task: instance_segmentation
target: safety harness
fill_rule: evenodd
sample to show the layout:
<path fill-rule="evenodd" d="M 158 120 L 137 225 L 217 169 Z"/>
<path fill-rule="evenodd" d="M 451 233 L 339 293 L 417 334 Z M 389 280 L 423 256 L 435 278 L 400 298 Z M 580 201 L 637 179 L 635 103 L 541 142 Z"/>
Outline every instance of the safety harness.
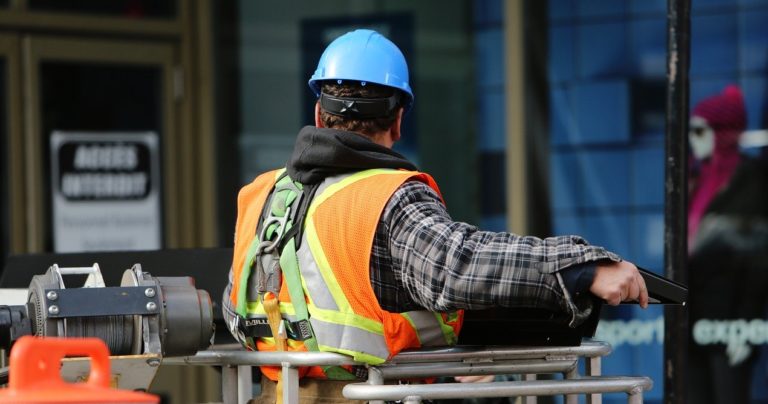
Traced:
<path fill-rule="evenodd" d="M 297 247 L 301 242 L 303 222 L 309 205 L 318 187 L 317 185 L 306 186 L 291 179 L 284 170 L 278 178 L 264 208 L 257 232 L 248 252 L 247 262 L 251 263 L 251 275 L 248 282 L 247 298 L 249 302 L 260 301 L 267 315 L 267 322 L 258 318 L 240 318 L 238 328 L 250 346 L 255 347 L 254 338 L 273 338 L 277 351 L 286 351 L 287 340 L 302 341 L 308 351 L 320 351 L 309 320 L 309 313 L 303 289 L 297 254 Z M 279 295 L 284 280 L 290 297 L 293 315 L 293 320 L 284 320 L 281 315 Z M 346 369 L 336 366 L 327 366 L 322 368 L 328 378 L 338 380 L 352 380 L 357 377 Z M 281 402 L 282 378 L 279 374 L 277 388 L 278 403 Z"/>

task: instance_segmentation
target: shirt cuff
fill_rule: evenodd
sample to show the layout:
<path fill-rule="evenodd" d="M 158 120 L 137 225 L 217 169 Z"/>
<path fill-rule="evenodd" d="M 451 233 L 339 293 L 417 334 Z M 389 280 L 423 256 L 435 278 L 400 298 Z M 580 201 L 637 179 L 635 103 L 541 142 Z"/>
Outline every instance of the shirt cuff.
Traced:
<path fill-rule="evenodd" d="M 564 287 L 574 299 L 588 293 L 595 276 L 596 266 L 596 262 L 586 262 L 588 263 L 578 264 L 561 270 L 560 273 L 562 277 Z"/>

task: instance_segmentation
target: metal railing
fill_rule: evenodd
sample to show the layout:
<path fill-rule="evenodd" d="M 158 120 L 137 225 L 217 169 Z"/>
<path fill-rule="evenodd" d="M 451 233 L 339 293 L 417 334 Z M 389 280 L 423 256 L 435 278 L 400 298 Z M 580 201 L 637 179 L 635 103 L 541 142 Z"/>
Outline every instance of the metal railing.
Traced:
<path fill-rule="evenodd" d="M 487 347 L 463 346 L 402 352 L 383 365 L 368 367 L 368 378 L 367 382 L 351 383 L 343 388 L 345 398 L 375 402 L 399 400 L 410 404 L 426 399 L 497 397 L 524 396 L 526 404 L 536 403 L 536 396 L 553 395 L 565 395 L 567 404 L 578 403 L 578 395 L 586 395 L 589 404 L 601 404 L 601 393 L 625 393 L 629 404 L 643 403 L 643 392 L 651 389 L 652 381 L 646 377 L 609 377 L 601 375 L 601 358 L 611 353 L 611 347 L 606 343 L 586 340 L 581 346 L 569 347 Z M 252 398 L 252 366 L 270 365 L 281 366 L 283 374 L 283 401 L 287 404 L 299 403 L 299 366 L 362 365 L 345 355 L 321 352 L 251 352 L 241 350 L 239 346 L 227 346 L 200 352 L 195 356 L 164 358 L 163 365 L 210 365 L 222 367 L 222 379 L 223 399 L 225 404 L 242 404 Z M 493 375 L 497 374 L 522 374 L 525 380 L 517 381 L 478 383 L 414 384 L 384 384 L 388 380 L 464 375 Z M 564 375 L 562 380 L 536 380 L 536 374 L 559 374 Z M 578 374 L 578 361 L 585 359 L 586 376 Z"/>

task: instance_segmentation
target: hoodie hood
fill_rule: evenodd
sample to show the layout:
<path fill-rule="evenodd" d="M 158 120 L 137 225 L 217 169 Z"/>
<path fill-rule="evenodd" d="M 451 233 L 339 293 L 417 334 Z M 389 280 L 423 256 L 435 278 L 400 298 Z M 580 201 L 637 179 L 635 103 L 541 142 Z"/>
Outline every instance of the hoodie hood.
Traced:
<path fill-rule="evenodd" d="M 305 126 L 299 133 L 291 156 L 287 165 L 287 171 L 292 179 L 306 185 L 316 184 L 331 176 L 369 169 L 381 168 L 402 169 L 417 171 L 416 167 L 403 156 L 393 150 L 378 144 L 361 135 L 351 132 L 311 126 Z"/>

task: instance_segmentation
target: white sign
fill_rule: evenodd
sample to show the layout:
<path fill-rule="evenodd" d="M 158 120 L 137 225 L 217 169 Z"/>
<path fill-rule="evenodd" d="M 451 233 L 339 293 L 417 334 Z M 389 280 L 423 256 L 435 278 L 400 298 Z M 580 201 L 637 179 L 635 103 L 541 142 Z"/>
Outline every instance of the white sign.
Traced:
<path fill-rule="evenodd" d="M 157 134 L 152 132 L 132 133 L 82 133 L 54 131 L 51 137 L 51 177 L 54 252 L 72 252 L 158 249 L 162 247 L 161 234 L 160 178 Z"/>

